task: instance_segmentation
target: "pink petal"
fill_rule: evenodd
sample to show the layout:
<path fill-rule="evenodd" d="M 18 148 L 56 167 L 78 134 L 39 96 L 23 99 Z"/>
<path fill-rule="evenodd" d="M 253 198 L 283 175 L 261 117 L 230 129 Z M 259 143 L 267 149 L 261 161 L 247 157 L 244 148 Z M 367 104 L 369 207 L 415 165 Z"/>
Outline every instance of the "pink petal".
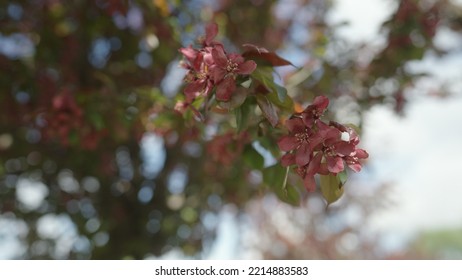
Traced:
<path fill-rule="evenodd" d="M 229 61 L 230 59 L 233 63 L 240 64 L 244 63 L 244 57 L 241 56 L 241 55 L 234 53 L 232 53 L 228 55 Z"/>
<path fill-rule="evenodd" d="M 348 163 L 348 167 L 354 171 L 355 172 L 360 172 L 362 168 L 361 164 L 358 162 L 353 162 L 349 164 Z"/>
<path fill-rule="evenodd" d="M 287 167 L 295 164 L 295 155 L 290 153 L 286 154 L 281 157 L 281 164 L 283 167 Z"/>
<path fill-rule="evenodd" d="M 208 45 L 209 45 L 216 36 L 218 33 L 218 25 L 215 23 L 209 23 L 205 28 L 206 37 L 205 40 L 205 44 Z"/>
<path fill-rule="evenodd" d="M 319 120 L 316 123 L 316 127 L 318 128 L 319 134 L 325 139 L 323 140 L 334 139 L 339 139 L 341 136 L 341 132 L 337 129 L 326 124 L 323 121 Z"/>
<path fill-rule="evenodd" d="M 284 136 L 280 138 L 278 142 L 279 149 L 286 152 L 294 150 L 298 145 L 298 141 L 296 137 L 290 136 Z"/>
<path fill-rule="evenodd" d="M 193 82 L 192 82 L 187 85 L 184 90 L 184 93 L 186 97 L 186 101 L 189 103 L 193 101 L 200 93 L 203 90 L 204 86 L 203 82 L 197 81 Z"/>
<path fill-rule="evenodd" d="M 225 53 L 224 54 L 224 49 L 220 46 L 216 46 L 216 47 L 212 49 L 212 56 L 215 64 L 221 68 L 225 68 L 226 69 L 228 61 L 228 59 Z"/>
<path fill-rule="evenodd" d="M 285 125 L 291 133 L 295 134 L 297 133 L 304 132 L 306 127 L 305 126 L 301 118 L 293 118 L 291 119 L 286 120 Z"/>
<path fill-rule="evenodd" d="M 313 176 L 317 173 L 320 168 L 322 156 L 322 152 L 318 152 L 313 158 L 308 165 L 306 172 L 307 176 Z"/>
<path fill-rule="evenodd" d="M 194 61 L 191 62 L 192 65 L 194 70 L 198 72 L 202 71 L 201 70 L 201 67 L 204 61 L 204 57 L 203 53 L 199 52 L 196 57 Z"/>
<path fill-rule="evenodd" d="M 186 48 L 180 48 L 179 51 L 187 58 L 189 62 L 193 63 L 196 57 L 198 52 L 194 49 L 193 49 L 191 45 Z"/>
<path fill-rule="evenodd" d="M 218 84 L 216 92 L 216 99 L 219 101 L 229 101 L 236 87 L 234 79 L 230 78 L 226 78 L 219 84 Z"/>
<path fill-rule="evenodd" d="M 325 110 L 328 107 L 329 103 L 329 99 L 327 97 L 323 96 L 317 96 L 314 100 L 312 104 L 313 105 L 317 107 L 319 109 Z"/>
<path fill-rule="evenodd" d="M 238 68 L 236 72 L 239 74 L 244 75 L 248 75 L 250 74 L 256 69 L 257 65 L 254 61 L 250 60 L 238 65 Z"/>
<path fill-rule="evenodd" d="M 315 150 L 321 147 L 318 146 L 324 141 L 323 135 L 322 135 L 318 132 L 313 135 L 311 135 L 310 140 L 310 146 L 312 150 Z"/>
<path fill-rule="evenodd" d="M 354 152 L 356 152 L 355 156 L 360 159 L 364 159 L 369 157 L 369 155 L 365 150 L 361 149 L 356 149 L 356 151 Z"/>
<path fill-rule="evenodd" d="M 217 83 L 218 83 L 224 78 L 227 73 L 226 69 L 218 67 L 215 65 L 210 68 L 210 72 L 214 82 Z"/>
<path fill-rule="evenodd" d="M 207 96 L 208 96 L 211 91 L 212 91 L 213 87 L 213 85 L 211 81 L 209 80 L 207 80 L 206 85 L 204 91 L 204 95 Z"/>
<path fill-rule="evenodd" d="M 344 166 L 342 158 L 340 157 L 334 156 L 336 157 L 327 157 L 327 166 L 329 171 L 333 173 L 338 173 L 344 170 Z"/>
<path fill-rule="evenodd" d="M 304 179 L 304 185 L 305 189 L 309 192 L 314 192 L 316 189 L 316 183 L 314 177 L 315 176 L 309 176 L 307 175 Z"/>
<path fill-rule="evenodd" d="M 304 142 L 300 146 L 297 150 L 296 153 L 296 158 L 295 158 L 297 166 L 304 166 L 310 162 L 311 158 L 311 150 L 309 146 L 309 144 Z"/>
<path fill-rule="evenodd" d="M 312 116 L 313 115 L 307 114 L 302 114 L 302 117 L 304 122 L 307 127 L 311 127 L 313 124 L 315 120 L 314 119 Z"/>
<path fill-rule="evenodd" d="M 347 130 L 347 131 L 349 134 L 350 143 L 354 144 L 352 145 L 357 145 L 359 142 L 359 137 L 354 129 L 348 127 Z"/>
<path fill-rule="evenodd" d="M 206 49 L 205 47 L 205 52 L 203 52 L 203 60 L 206 64 L 210 66 L 214 64 L 214 61 L 212 53 L 211 54 L 212 48 L 208 47 Z"/>
<path fill-rule="evenodd" d="M 354 145 L 351 144 L 351 143 L 343 141 L 341 141 L 334 144 L 334 149 L 336 153 L 342 156 L 348 156 L 352 154 L 355 150 Z"/>

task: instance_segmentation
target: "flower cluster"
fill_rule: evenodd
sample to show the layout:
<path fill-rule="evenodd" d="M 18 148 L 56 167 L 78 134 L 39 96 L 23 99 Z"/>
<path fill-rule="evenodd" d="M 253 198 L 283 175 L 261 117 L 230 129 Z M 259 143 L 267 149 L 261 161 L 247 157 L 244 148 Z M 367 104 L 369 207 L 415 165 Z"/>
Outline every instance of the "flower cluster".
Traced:
<path fill-rule="evenodd" d="M 225 50 L 223 44 L 213 41 L 218 32 L 218 27 L 214 22 L 206 26 L 206 32 L 205 37 L 201 43 L 201 48 L 197 49 L 190 46 L 185 48 L 181 48 L 180 51 L 185 58 L 181 65 L 188 70 L 185 78 L 186 86 L 184 90 L 185 100 L 175 106 L 176 110 L 182 112 L 198 97 L 208 97 L 212 92 L 216 88 L 216 99 L 219 101 L 229 101 L 236 87 L 236 79 L 238 75 L 250 75 L 256 68 L 256 63 L 251 60 L 246 61 L 242 55 L 233 53 L 228 54 Z"/>
<path fill-rule="evenodd" d="M 233 132 L 228 132 L 222 135 L 216 135 L 207 145 L 207 154 L 210 155 L 211 159 L 215 162 L 225 166 L 229 166 L 233 164 L 238 157 L 242 154 L 245 144 L 250 143 L 250 138 L 248 132 L 242 132 L 237 134 Z"/>
<path fill-rule="evenodd" d="M 314 100 L 302 113 L 296 114 L 284 123 L 290 134 L 279 139 L 278 144 L 279 148 L 286 153 L 281 159 L 282 165 L 286 167 L 296 165 L 295 171 L 303 178 L 305 188 L 309 191 L 314 191 L 316 187 L 314 176 L 316 174 L 327 175 L 341 173 L 345 168 L 345 164 L 355 172 L 359 172 L 361 169 L 360 159 L 364 159 L 368 157 L 368 153 L 364 150 L 355 147 L 359 144 L 359 138 L 357 134 L 353 129 L 335 122 L 325 123 L 320 118 L 326 110 L 330 100 L 324 96 L 318 96 Z"/>

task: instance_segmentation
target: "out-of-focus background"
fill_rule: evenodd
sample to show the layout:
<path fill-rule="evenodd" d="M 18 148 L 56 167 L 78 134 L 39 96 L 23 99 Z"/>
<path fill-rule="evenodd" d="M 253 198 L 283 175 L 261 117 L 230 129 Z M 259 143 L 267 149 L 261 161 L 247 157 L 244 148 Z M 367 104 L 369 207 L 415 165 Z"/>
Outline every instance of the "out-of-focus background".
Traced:
<path fill-rule="evenodd" d="M 459 176 L 462 136 L 462 0 L 336 0 L 277 0 L 103 1 L 19 0 L 0 2 L 0 259 L 141 259 L 145 258 L 386 259 L 462 259 L 462 186 Z M 299 103 L 308 104 L 314 96 L 325 94 L 332 100 L 328 115 L 344 123 L 351 123 L 361 128 L 361 146 L 371 154 L 361 173 L 350 176 L 341 199 L 327 208 L 319 193 L 304 195 L 300 208 L 281 202 L 263 183 L 262 173 L 219 138 L 216 123 L 196 128 L 171 110 L 182 89 L 183 70 L 178 66 L 181 59 L 178 48 L 192 44 L 212 19 L 221 27 L 218 38 L 230 50 L 239 51 L 242 44 L 249 43 L 273 50 L 296 66 L 280 67 L 275 77 Z M 252 144 L 261 155 L 262 165 L 271 166 L 276 162 L 260 140 Z"/>

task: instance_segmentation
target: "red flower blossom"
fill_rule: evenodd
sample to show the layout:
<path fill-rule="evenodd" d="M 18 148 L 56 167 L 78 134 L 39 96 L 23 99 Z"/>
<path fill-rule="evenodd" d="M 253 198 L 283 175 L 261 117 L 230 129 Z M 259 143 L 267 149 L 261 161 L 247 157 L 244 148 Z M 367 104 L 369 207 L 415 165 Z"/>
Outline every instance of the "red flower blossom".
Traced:
<path fill-rule="evenodd" d="M 289 133 L 279 139 L 278 144 L 279 148 L 286 153 L 281 159 L 281 164 L 286 167 L 292 165 L 296 165 L 295 169 L 298 175 L 303 179 L 305 188 L 309 191 L 314 191 L 316 186 L 314 176 L 317 174 L 325 175 L 332 174 L 336 174 L 343 171 L 346 163 L 353 171 L 357 172 L 361 170 L 360 159 L 364 159 L 368 157 L 367 152 L 361 149 L 355 148 L 359 143 L 359 138 L 354 130 L 335 122 L 330 122 L 329 125 L 323 122 L 320 118 L 328 106 L 329 100 L 323 96 L 315 97 L 314 103 L 310 105 L 300 114 L 296 114 L 285 123 Z"/>
<path fill-rule="evenodd" d="M 310 126 L 317 121 L 316 120 L 320 118 L 323 114 L 327 108 L 329 104 L 329 100 L 327 97 L 323 96 L 317 96 L 314 100 L 312 104 L 307 107 L 301 114 L 302 117 L 306 125 Z"/>
<path fill-rule="evenodd" d="M 238 157 L 242 152 L 244 148 L 245 144 L 249 142 L 249 138 L 247 133 L 245 132 L 238 134 L 234 134 L 233 132 L 229 132 L 222 135 L 218 135 L 214 137 L 211 141 L 207 143 L 207 154 L 216 162 L 228 166 L 232 164 Z"/>
<path fill-rule="evenodd" d="M 345 161 L 349 168 L 350 168 L 354 171 L 357 172 L 361 171 L 362 167 L 361 162 L 360 164 L 359 159 L 364 159 L 368 158 L 369 155 L 368 154 L 365 150 L 361 149 L 355 149 L 355 151 L 351 154 L 350 155 L 345 157 Z"/>
<path fill-rule="evenodd" d="M 210 70 L 212 78 L 217 87 L 216 98 L 221 101 L 228 101 L 230 98 L 236 87 L 235 80 L 237 75 L 250 75 L 256 68 L 256 64 L 253 60 L 246 61 L 240 54 L 232 54 L 226 55 L 224 49 L 220 46 L 216 46 L 211 52 L 213 60 L 213 64 L 210 66 Z"/>
<path fill-rule="evenodd" d="M 185 57 L 188 63 L 182 63 L 183 67 L 189 70 L 184 80 L 188 83 L 184 90 L 184 93 L 186 97 L 186 101 L 190 103 L 196 98 L 201 95 L 206 96 L 210 93 L 213 87 L 212 81 L 210 79 L 208 73 L 208 68 L 204 61 L 204 52 L 195 50 L 190 46 L 187 48 L 181 48 L 180 51 Z"/>
<path fill-rule="evenodd" d="M 187 84 L 184 90 L 187 102 L 190 103 L 200 96 L 208 96 L 216 86 L 216 99 L 220 101 L 229 101 L 230 98 L 236 87 L 236 79 L 237 75 L 247 75 L 253 72 L 256 67 L 256 63 L 250 60 L 246 61 L 240 54 L 226 54 L 223 46 L 220 42 L 213 41 L 218 33 L 218 27 L 214 22 L 206 26 L 205 37 L 201 40 L 202 47 L 199 49 L 195 49 L 191 46 L 184 48 L 179 48 L 186 60 L 181 65 L 188 70 L 185 80 Z"/>
<path fill-rule="evenodd" d="M 310 162 L 313 149 L 313 144 L 311 143 L 313 132 L 310 128 L 306 126 L 301 118 L 293 118 L 286 121 L 285 124 L 289 131 L 289 135 L 284 136 L 278 141 L 278 145 L 281 150 L 287 152 L 294 151 L 293 153 L 287 154 L 282 158 L 282 164 L 285 166 L 296 164 L 301 167 L 304 166 Z"/>
<path fill-rule="evenodd" d="M 221 43 L 213 41 L 213 40 L 216 36 L 218 33 L 218 26 L 217 24 L 212 22 L 212 23 L 207 24 L 205 28 L 205 38 L 203 42 L 204 47 L 206 46 L 210 46 L 218 44 L 221 45 Z"/>

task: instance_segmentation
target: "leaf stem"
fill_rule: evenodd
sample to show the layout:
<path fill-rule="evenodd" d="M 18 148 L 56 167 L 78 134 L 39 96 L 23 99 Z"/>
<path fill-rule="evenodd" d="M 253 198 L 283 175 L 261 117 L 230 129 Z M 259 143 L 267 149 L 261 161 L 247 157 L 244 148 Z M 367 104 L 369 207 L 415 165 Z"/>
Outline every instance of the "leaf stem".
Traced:
<path fill-rule="evenodd" d="M 282 187 L 286 196 L 288 196 L 287 188 L 287 184 L 289 171 L 289 167 L 287 167 L 286 170 L 285 176 L 284 178 L 283 185 Z"/>

